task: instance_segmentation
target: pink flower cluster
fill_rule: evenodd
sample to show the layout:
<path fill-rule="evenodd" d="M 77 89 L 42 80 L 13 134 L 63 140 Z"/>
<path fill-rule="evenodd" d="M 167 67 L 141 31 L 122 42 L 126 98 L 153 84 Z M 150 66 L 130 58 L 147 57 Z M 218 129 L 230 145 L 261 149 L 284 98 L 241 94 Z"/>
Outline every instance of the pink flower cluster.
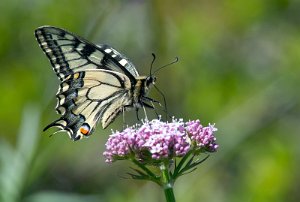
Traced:
<path fill-rule="evenodd" d="M 111 135 L 106 143 L 106 151 L 102 154 L 106 157 L 106 162 L 110 163 L 116 160 L 130 158 L 135 158 L 140 161 L 144 161 L 150 158 L 153 160 L 170 159 L 183 156 L 192 150 L 194 151 L 201 149 L 202 151 L 213 152 L 218 148 L 213 132 L 217 130 L 212 124 L 207 127 L 203 127 L 198 120 L 184 123 L 183 120 L 178 120 L 174 119 L 169 123 L 156 119 L 151 121 L 145 121 L 145 123 L 141 125 L 137 125 L 127 128 L 121 132 L 117 131 Z"/>
<path fill-rule="evenodd" d="M 213 127 L 215 126 L 210 124 L 208 125 L 210 126 L 204 127 L 201 125 L 199 120 L 194 120 L 196 121 L 190 121 L 186 123 L 187 127 L 186 128 L 192 141 L 194 141 L 199 148 L 204 148 L 205 150 L 206 151 L 211 152 L 215 152 L 217 149 L 219 145 L 217 144 L 216 143 L 216 139 L 214 136 L 214 131 L 217 131 L 217 128 Z"/>

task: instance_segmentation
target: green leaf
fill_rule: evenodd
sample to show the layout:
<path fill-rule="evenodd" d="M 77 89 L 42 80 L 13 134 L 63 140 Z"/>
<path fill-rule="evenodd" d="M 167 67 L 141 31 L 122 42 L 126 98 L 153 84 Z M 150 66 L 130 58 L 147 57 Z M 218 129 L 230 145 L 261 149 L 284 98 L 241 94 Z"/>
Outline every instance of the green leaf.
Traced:
<path fill-rule="evenodd" d="M 209 156 L 209 155 L 204 158 L 205 159 L 201 159 L 193 160 L 195 159 L 195 155 L 194 155 L 187 161 L 189 162 L 186 162 L 187 158 L 182 158 L 180 162 L 177 167 L 175 166 L 174 172 L 172 176 L 174 180 L 178 178 L 178 177 L 192 172 L 196 170 L 198 165 L 205 161 Z"/>

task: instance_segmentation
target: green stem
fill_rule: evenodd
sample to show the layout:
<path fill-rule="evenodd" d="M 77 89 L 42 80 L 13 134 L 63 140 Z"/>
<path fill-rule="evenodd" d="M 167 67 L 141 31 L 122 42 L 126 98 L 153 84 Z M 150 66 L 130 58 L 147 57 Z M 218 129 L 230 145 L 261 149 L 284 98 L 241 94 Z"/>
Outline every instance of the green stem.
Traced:
<path fill-rule="evenodd" d="M 176 202 L 173 190 L 173 180 L 171 178 L 169 170 L 167 165 L 163 163 L 162 165 L 161 163 L 160 169 L 162 172 L 162 185 L 164 190 L 165 196 L 167 202 Z"/>

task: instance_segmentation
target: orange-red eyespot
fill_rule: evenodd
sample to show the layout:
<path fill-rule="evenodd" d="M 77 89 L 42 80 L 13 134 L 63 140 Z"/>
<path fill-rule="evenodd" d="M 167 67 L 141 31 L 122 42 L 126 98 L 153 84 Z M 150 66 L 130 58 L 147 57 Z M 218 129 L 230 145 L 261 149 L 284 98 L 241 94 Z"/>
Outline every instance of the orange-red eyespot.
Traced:
<path fill-rule="evenodd" d="M 81 134 L 85 135 L 85 136 L 89 135 L 90 131 L 90 128 L 88 124 L 84 123 L 80 128 L 79 131 L 80 129 Z"/>

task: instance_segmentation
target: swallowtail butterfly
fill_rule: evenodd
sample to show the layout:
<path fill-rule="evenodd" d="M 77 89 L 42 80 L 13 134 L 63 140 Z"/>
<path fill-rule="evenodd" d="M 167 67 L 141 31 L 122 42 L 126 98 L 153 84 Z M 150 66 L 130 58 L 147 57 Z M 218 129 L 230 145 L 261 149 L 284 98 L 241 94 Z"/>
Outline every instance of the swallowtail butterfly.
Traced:
<path fill-rule="evenodd" d="M 44 128 L 44 131 L 51 127 L 57 127 L 62 129 L 58 131 L 66 131 L 72 140 L 78 140 L 84 137 L 91 135 L 98 121 L 100 121 L 104 129 L 122 112 L 129 109 L 137 109 L 143 107 L 154 107 L 148 103 L 154 101 L 146 96 L 150 85 L 155 83 L 155 79 L 152 75 L 148 76 L 140 76 L 132 63 L 123 55 L 108 45 L 96 45 L 74 34 L 62 29 L 50 26 L 42 26 L 35 30 L 35 36 L 41 48 L 49 59 L 56 74 L 61 82 L 56 96 L 57 100 L 56 112 L 62 116 Z"/>

